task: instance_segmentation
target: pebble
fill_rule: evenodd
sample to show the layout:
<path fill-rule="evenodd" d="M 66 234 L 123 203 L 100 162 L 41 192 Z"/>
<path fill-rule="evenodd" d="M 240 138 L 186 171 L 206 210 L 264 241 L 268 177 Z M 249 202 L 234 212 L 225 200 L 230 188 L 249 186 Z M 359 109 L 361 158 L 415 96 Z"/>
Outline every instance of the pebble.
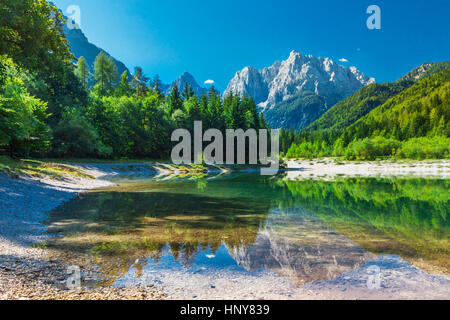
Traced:
<path fill-rule="evenodd" d="M 62 203 L 74 197 L 79 191 L 111 185 L 109 181 L 99 179 L 95 180 L 77 177 L 63 181 L 51 179 L 47 177 L 18 177 L 12 178 L 0 173 L 0 211 L 1 215 L 0 224 L 0 299 L 17 300 L 111 300 L 162 299 L 167 297 L 154 287 L 128 288 L 114 288 L 110 287 L 93 289 L 69 290 L 65 287 L 66 281 L 66 268 L 57 259 L 45 260 L 46 249 L 29 247 L 44 239 L 45 226 L 41 224 L 47 213 Z M 99 176 L 104 174 L 98 170 L 88 173 L 92 176 Z"/>

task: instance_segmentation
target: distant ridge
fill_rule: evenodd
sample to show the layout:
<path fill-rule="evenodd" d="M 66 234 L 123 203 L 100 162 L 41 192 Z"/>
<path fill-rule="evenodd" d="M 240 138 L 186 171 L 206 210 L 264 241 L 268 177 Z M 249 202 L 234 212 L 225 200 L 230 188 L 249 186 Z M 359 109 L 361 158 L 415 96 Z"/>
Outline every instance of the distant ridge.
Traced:
<path fill-rule="evenodd" d="M 363 88 L 351 96 L 339 102 L 329 110 L 321 117 L 306 128 L 309 130 L 327 130 L 325 129 L 341 130 L 351 125 L 368 114 L 373 110 L 384 104 L 390 99 L 400 94 L 418 82 L 446 70 L 450 69 L 450 62 L 440 62 L 436 63 L 426 63 L 414 69 L 401 78 L 396 82 L 392 83 L 374 84 Z"/>
<path fill-rule="evenodd" d="M 200 86 L 192 75 L 188 72 L 184 72 L 181 76 L 174 81 L 171 85 L 163 85 L 163 93 L 167 95 L 169 95 L 174 85 L 175 84 L 176 84 L 180 92 L 183 92 L 184 88 L 186 84 L 190 86 L 193 90 L 195 94 L 199 97 L 204 93 L 206 94 L 207 93 L 207 89 L 203 87 Z"/>
<path fill-rule="evenodd" d="M 414 81 L 418 81 L 433 74 L 437 73 L 446 69 L 450 68 L 450 61 L 446 61 L 448 62 L 426 63 L 425 63 L 409 72 L 409 73 L 399 79 L 398 81 L 404 81 L 409 80 Z"/>

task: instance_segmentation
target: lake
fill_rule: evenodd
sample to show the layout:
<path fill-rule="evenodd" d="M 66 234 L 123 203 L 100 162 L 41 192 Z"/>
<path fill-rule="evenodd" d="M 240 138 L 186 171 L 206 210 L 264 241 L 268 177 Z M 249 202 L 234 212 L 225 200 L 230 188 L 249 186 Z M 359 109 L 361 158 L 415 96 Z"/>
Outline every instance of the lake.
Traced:
<path fill-rule="evenodd" d="M 257 299 L 302 297 L 301 293 L 344 288 L 343 298 L 347 289 L 372 290 L 368 281 L 379 273 L 383 281 L 377 288 L 400 292 L 420 285 L 443 286 L 449 290 L 450 261 L 449 180 L 405 178 L 399 179 L 364 178 L 341 178 L 329 181 L 313 180 L 288 180 L 282 175 L 271 177 L 242 173 L 215 176 L 199 175 L 162 179 L 155 178 L 121 181 L 117 187 L 82 194 L 50 213 L 47 223 L 51 235 L 55 236 L 47 244 L 57 257 L 69 264 L 97 266 L 95 275 L 84 280 L 86 286 L 120 286 L 149 285 L 161 286 L 173 298 L 246 298 Z M 405 277 L 419 277 L 415 285 L 408 284 Z"/>

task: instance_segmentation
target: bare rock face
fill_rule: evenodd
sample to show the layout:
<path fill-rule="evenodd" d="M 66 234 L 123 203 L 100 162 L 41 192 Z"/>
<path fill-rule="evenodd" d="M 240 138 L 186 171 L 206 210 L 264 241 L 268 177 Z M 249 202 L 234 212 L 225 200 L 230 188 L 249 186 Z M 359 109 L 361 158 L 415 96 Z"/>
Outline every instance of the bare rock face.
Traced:
<path fill-rule="evenodd" d="M 228 85 L 227 92 L 230 93 L 238 93 L 241 95 L 245 95 L 250 96 L 254 99 L 256 103 L 267 100 L 269 92 L 267 84 L 263 75 L 256 69 L 252 67 L 246 67 L 241 71 L 237 72 L 232 82 Z"/>
<path fill-rule="evenodd" d="M 270 270 L 281 276 L 289 277 L 297 286 L 318 281 L 332 280 L 350 270 L 356 270 L 371 260 L 376 259 L 376 255 L 366 251 L 354 242 L 336 233 L 318 218 L 304 210 L 300 209 L 288 212 L 282 212 L 278 210 L 274 210 L 269 217 L 265 226 L 260 232 L 255 242 L 250 247 L 228 248 L 230 254 L 240 266 L 251 272 L 260 269 Z"/>
<path fill-rule="evenodd" d="M 271 66 L 259 71 L 252 67 L 247 67 L 236 73 L 235 77 L 231 80 L 225 92 L 225 95 L 229 93 L 252 96 L 257 104 L 264 110 L 268 109 L 302 91 L 309 91 L 325 98 L 329 108 L 342 99 L 354 93 L 361 88 L 375 82 L 375 79 L 366 76 L 353 66 L 349 68 L 335 63 L 334 61 L 328 58 L 317 58 L 311 55 L 304 55 L 300 52 L 292 51 L 288 59 L 281 62 L 277 62 Z"/>

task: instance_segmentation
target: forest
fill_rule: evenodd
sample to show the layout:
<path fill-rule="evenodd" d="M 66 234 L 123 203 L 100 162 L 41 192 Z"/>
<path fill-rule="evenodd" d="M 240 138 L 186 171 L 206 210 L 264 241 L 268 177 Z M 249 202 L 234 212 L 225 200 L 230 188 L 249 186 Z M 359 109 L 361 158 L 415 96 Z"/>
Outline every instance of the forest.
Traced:
<path fill-rule="evenodd" d="M 171 134 L 177 127 L 192 130 L 194 121 L 203 121 L 204 128 L 231 129 L 268 128 L 263 116 L 257 110 L 252 98 L 229 95 L 223 99 L 214 87 L 198 98 L 188 84 L 179 89 L 175 84 L 167 97 L 161 93 L 161 83 L 157 75 L 150 79 L 140 67 L 136 67 L 132 76 L 126 71 L 119 76 L 114 60 L 102 52 L 97 56 L 92 73 L 83 56 L 77 59 L 72 55 L 63 31 L 64 19 L 60 11 L 46 0 L 5 0 L 0 4 L 0 151 L 13 157 L 52 157 L 81 158 L 85 157 L 113 159 L 134 158 L 164 159 L 169 157 L 172 147 Z"/>
<path fill-rule="evenodd" d="M 126 71 L 120 75 L 112 58 L 102 52 L 97 57 L 92 69 L 83 57 L 75 59 L 63 32 L 65 19 L 57 8 L 45 0 L 1 0 L 0 9 L 0 153 L 15 157 L 101 158 L 110 159 L 133 158 L 167 159 L 173 146 L 170 136 L 177 127 L 192 130 L 194 121 L 202 121 L 205 129 L 269 129 L 266 121 L 251 98 L 231 94 L 223 98 L 213 86 L 206 95 L 196 96 L 188 84 L 179 89 L 175 84 L 168 96 L 161 93 L 161 82 L 158 76 L 147 77 L 141 67 L 136 67 L 132 75 Z M 450 146 L 450 73 L 448 62 L 434 65 L 418 78 L 416 70 L 394 83 L 374 84 L 364 88 L 335 105 L 319 119 L 303 130 L 288 129 L 292 124 L 292 117 L 302 117 L 292 112 L 292 104 L 299 99 L 308 101 L 300 110 L 320 109 L 321 101 L 304 92 L 281 105 L 285 120 L 279 120 L 282 126 L 280 146 L 284 156 L 291 158 L 341 157 L 352 160 L 372 160 L 389 157 L 419 159 L 450 158 Z"/>
<path fill-rule="evenodd" d="M 374 160 L 382 158 L 421 159 L 437 159 L 450 158 L 450 71 L 447 64 L 446 68 L 434 68 L 437 73 L 431 74 L 416 81 L 408 80 L 401 80 L 395 83 L 383 84 L 374 84 L 362 89 L 350 97 L 338 103 L 319 119 L 306 128 L 300 131 L 288 130 L 284 129 L 281 133 L 281 149 L 288 158 L 312 158 L 332 156 L 353 160 Z"/>

